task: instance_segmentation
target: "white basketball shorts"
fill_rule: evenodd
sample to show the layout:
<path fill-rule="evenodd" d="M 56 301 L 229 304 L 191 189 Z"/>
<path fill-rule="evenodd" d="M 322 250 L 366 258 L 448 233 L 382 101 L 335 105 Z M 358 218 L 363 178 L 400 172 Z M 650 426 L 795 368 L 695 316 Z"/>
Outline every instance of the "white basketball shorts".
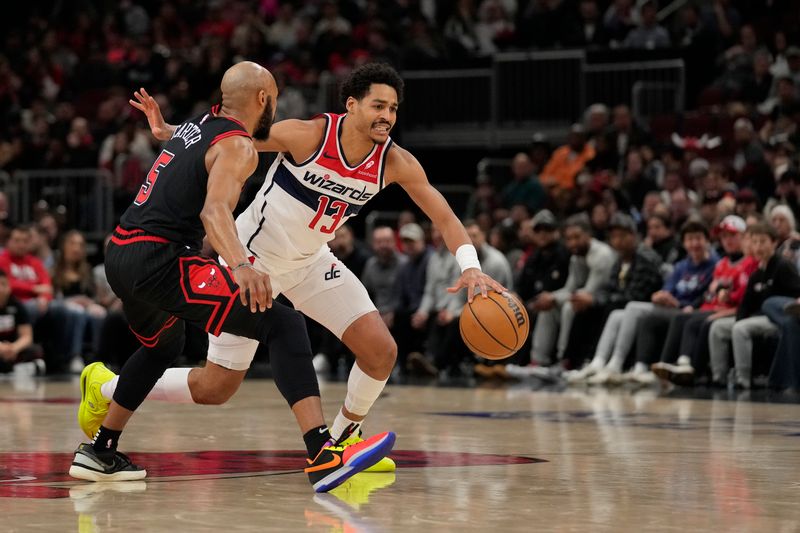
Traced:
<path fill-rule="evenodd" d="M 260 271 L 269 273 L 274 298 L 283 293 L 292 303 L 296 309 L 317 322 L 336 335 L 340 339 L 348 327 L 361 316 L 377 310 L 360 280 L 328 250 L 325 250 L 316 261 L 299 269 L 287 271 L 278 271 L 256 258 L 254 266 Z M 209 335 L 208 361 L 232 370 L 248 370 L 258 346 L 258 341 L 222 332 L 220 336 Z"/>

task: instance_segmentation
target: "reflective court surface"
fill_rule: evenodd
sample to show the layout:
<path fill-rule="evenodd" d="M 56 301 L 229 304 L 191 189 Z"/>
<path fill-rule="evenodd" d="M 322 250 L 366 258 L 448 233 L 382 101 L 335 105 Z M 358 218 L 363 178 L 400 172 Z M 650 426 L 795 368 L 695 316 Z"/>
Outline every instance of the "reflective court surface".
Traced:
<path fill-rule="evenodd" d="M 329 494 L 314 494 L 305 475 L 302 439 L 272 380 L 247 380 L 234 398 L 222 407 L 145 402 L 122 437 L 120 449 L 149 470 L 146 481 L 94 484 L 75 481 L 66 475 L 73 451 L 83 436 L 76 424 L 78 383 L 1 378 L 0 397 L 0 531 L 306 531 L 329 532 L 436 531 L 610 531 L 800 531 L 800 405 L 712 399 L 660 398 L 655 391 L 596 391 L 534 392 L 529 385 L 490 389 L 390 386 L 370 415 L 364 432 L 397 431 L 396 474 L 359 474 Z M 330 423 L 345 393 L 344 383 L 323 385 L 323 403 Z"/>

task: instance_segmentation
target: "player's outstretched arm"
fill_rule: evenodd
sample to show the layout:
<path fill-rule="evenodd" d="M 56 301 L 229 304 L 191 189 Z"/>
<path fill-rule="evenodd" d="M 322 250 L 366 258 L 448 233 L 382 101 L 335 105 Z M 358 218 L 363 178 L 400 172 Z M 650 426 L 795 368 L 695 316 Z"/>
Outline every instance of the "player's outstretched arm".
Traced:
<path fill-rule="evenodd" d="M 278 152 L 291 154 L 294 160 L 299 163 L 304 161 L 317 151 L 325 130 L 325 119 L 318 118 L 310 120 L 286 119 L 272 125 L 268 139 L 264 141 L 254 139 L 254 145 L 259 152 Z"/>
<path fill-rule="evenodd" d="M 476 289 L 485 297 L 489 288 L 501 293 L 506 290 L 503 286 L 481 271 L 477 255 L 470 239 L 463 225 L 441 194 L 429 182 L 423 168 L 412 154 L 396 145 L 392 151 L 387 167 L 387 182 L 396 182 L 408 193 L 411 198 L 423 211 L 440 231 L 448 248 L 456 257 L 462 270 L 462 274 L 454 285 L 447 290 L 453 293 L 466 287 L 469 301 L 473 300 Z"/>
<path fill-rule="evenodd" d="M 206 154 L 205 162 L 209 174 L 205 204 L 200 214 L 210 244 L 231 268 L 235 280 L 240 288 L 240 297 L 243 305 L 249 305 L 252 312 L 268 309 L 272 305 L 271 288 L 268 275 L 255 270 L 250 263 L 246 251 L 239 240 L 232 212 L 238 201 L 242 187 L 249 176 L 253 174 L 258 164 L 258 156 L 251 140 L 241 135 L 223 139 L 210 148 Z"/>
<path fill-rule="evenodd" d="M 303 161 L 312 155 L 316 150 L 324 130 L 324 120 L 307 120 L 288 119 L 272 124 L 268 141 L 254 141 L 254 145 L 259 152 L 290 152 L 296 161 Z M 130 105 L 144 113 L 148 121 L 152 133 L 159 141 L 168 141 L 178 127 L 165 122 L 158 103 L 143 87 L 139 90 L 134 92 L 135 99 L 129 99 Z"/>
<path fill-rule="evenodd" d="M 135 99 L 129 99 L 129 103 L 135 108 L 141 111 L 145 114 L 152 133 L 159 141 L 166 141 L 170 139 L 177 127 L 166 123 L 160 110 L 160 106 L 154 98 L 148 94 L 144 87 L 139 90 L 134 92 Z"/>

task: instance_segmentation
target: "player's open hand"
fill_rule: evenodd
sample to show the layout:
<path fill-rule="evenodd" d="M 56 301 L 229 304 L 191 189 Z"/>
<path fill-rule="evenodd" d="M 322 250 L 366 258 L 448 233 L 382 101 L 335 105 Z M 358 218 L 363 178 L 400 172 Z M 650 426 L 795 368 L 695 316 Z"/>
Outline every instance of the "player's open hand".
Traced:
<path fill-rule="evenodd" d="M 172 131 L 168 128 L 161 112 L 160 107 L 156 100 L 151 96 L 147 92 L 143 87 L 139 91 L 133 92 L 136 100 L 132 99 L 128 100 L 131 105 L 145 114 L 152 133 L 158 140 L 165 141 L 170 139 L 172 135 Z"/>
<path fill-rule="evenodd" d="M 272 307 L 272 290 L 269 275 L 258 271 L 254 268 L 250 266 L 239 268 L 233 273 L 234 279 L 240 288 L 240 299 L 243 305 L 249 306 L 252 313 L 259 311 L 263 311 Z"/>
<path fill-rule="evenodd" d="M 506 291 L 507 289 L 477 268 L 469 268 L 462 273 L 454 286 L 447 289 L 451 294 L 459 291 L 463 288 L 467 288 L 468 301 L 472 302 L 476 293 L 476 288 L 485 298 L 489 289 L 493 290 L 499 293 Z"/>

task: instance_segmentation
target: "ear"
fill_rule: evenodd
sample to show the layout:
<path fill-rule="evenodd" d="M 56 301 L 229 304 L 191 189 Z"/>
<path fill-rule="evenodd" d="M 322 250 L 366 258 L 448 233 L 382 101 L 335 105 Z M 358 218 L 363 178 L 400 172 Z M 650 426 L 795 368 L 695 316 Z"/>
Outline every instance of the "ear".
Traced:
<path fill-rule="evenodd" d="M 262 90 L 259 91 L 258 97 L 260 106 L 263 107 L 265 106 L 268 99 L 268 97 L 266 91 L 262 89 Z"/>
<path fill-rule="evenodd" d="M 345 106 L 348 112 L 352 112 L 353 109 L 358 102 L 354 97 L 350 96 L 347 100 Z"/>

